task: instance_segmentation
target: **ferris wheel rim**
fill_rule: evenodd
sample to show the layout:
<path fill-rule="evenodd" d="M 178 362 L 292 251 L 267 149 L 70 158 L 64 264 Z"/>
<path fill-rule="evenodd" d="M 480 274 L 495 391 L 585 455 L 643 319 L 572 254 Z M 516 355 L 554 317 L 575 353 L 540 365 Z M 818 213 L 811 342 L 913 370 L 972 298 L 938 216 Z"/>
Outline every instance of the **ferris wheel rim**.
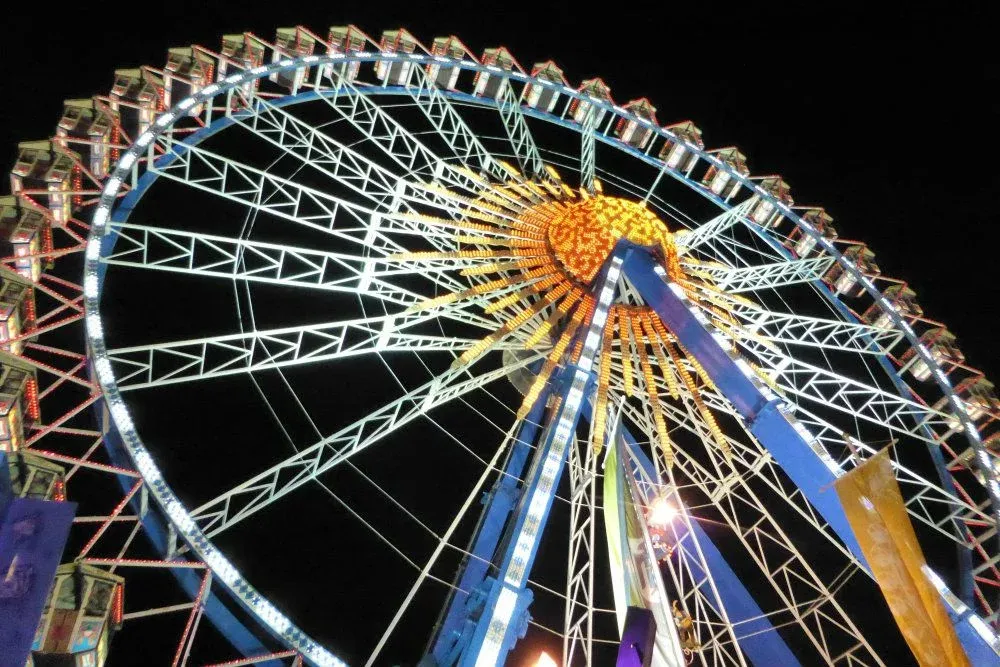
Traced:
<path fill-rule="evenodd" d="M 103 280 L 98 261 L 103 251 L 100 242 L 94 247 L 94 240 L 107 224 L 125 220 L 112 220 L 113 214 L 120 207 L 113 206 L 122 184 L 130 173 L 135 162 L 146 147 L 151 147 L 156 137 L 184 116 L 183 112 L 195 105 L 247 83 L 280 71 L 344 62 L 398 59 L 426 62 L 429 58 L 419 55 L 395 54 L 391 58 L 382 52 L 336 57 L 311 56 L 303 58 L 283 60 L 270 66 L 255 68 L 239 76 L 234 75 L 219 83 L 208 86 L 197 94 L 183 100 L 159 117 L 154 124 L 157 130 L 141 135 L 109 174 L 98 205 L 95 209 L 91 237 L 87 246 L 84 279 L 88 342 L 93 354 L 102 391 L 111 410 L 114 426 L 136 466 L 154 491 L 154 496 L 173 526 L 184 531 L 190 518 L 185 509 L 162 480 L 162 476 L 132 423 L 109 364 L 101 364 L 102 359 L 107 362 L 107 352 L 100 334 L 100 310 L 99 303 Z M 317 643 L 310 645 L 310 639 L 293 624 L 284 626 L 285 620 L 275 608 L 249 602 L 255 593 L 243 596 L 235 590 L 235 586 L 243 586 L 246 582 L 227 575 L 226 560 L 221 561 L 203 546 L 198 547 L 192 546 L 219 576 L 236 598 L 242 600 L 247 609 L 272 630 L 283 625 L 287 632 L 299 634 L 294 640 L 280 633 L 282 641 L 297 642 L 287 644 L 318 661 L 327 659 L 316 651 Z M 851 264 L 845 261 L 841 252 L 807 226 L 795 212 L 725 163 L 692 145 L 692 150 L 765 198 L 770 200 L 800 228 L 816 237 L 819 245 L 827 252 L 845 265 L 845 269 L 852 272 L 869 293 L 878 301 L 881 297 L 874 284 Z M 905 321 L 893 309 L 887 309 L 894 325 L 900 328 L 920 354 L 926 354 L 926 361 L 934 370 L 939 368 L 935 359 L 921 349 L 916 335 Z M 514 72 L 509 76 L 524 83 L 560 88 L 560 93 L 600 104 L 605 103 L 563 86 L 559 87 L 545 80 Z M 964 423 L 969 424 L 964 407 L 946 380 L 942 379 L 943 373 L 934 373 L 935 378 L 952 401 Z M 603 135 L 601 140 L 654 164 L 658 161 L 647 153 L 634 150 Z M 466 61 L 451 61 L 453 65 L 472 70 L 485 71 L 486 67 Z M 646 123 L 619 107 L 607 103 L 607 108 L 613 113 Z M 674 137 L 670 132 L 647 123 L 648 129 L 667 137 Z M 526 114 L 551 121 L 551 115 L 525 109 Z M 363 92 L 374 94 L 385 93 L 384 89 L 377 87 L 364 87 Z M 137 195 L 129 204 L 134 205 L 143 192 L 141 188 L 129 193 L 126 198 Z M 966 428 L 967 434 L 978 442 L 978 434 L 974 428 Z M 223 123 L 212 132 L 201 137 L 199 141 L 229 125 Z M 832 295 L 833 300 L 846 310 L 838 296 Z M 144 174 L 143 178 L 151 176 L 150 183 L 157 178 L 157 174 Z M 566 122 L 566 126 L 579 131 L 579 126 Z M 189 537 L 195 542 L 199 539 L 197 534 Z M 105 365 L 109 369 L 102 375 L 102 369 Z M 779 245 L 775 239 L 768 239 L 771 243 Z M 97 315 L 97 320 L 91 320 L 91 315 Z M 201 536 L 213 548 L 210 541 Z M 341 664 L 335 662 L 317 664 Z M 287 96 L 294 99 L 299 96 Z"/>

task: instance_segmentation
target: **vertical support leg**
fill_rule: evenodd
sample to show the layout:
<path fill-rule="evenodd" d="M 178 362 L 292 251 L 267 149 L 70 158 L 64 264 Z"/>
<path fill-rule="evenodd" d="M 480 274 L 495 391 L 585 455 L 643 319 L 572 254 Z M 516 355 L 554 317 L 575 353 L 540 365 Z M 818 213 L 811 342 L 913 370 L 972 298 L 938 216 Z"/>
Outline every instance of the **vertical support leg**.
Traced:
<path fill-rule="evenodd" d="M 483 614 L 477 624 L 470 645 L 463 653 L 459 664 L 463 666 L 490 667 L 503 663 L 514 644 L 526 629 L 526 609 L 532 596 L 526 585 L 566 459 L 571 439 L 575 439 L 575 433 L 585 400 L 594 383 L 594 362 L 623 265 L 624 250 L 620 248 L 612 254 L 602 274 L 595 282 L 597 289 L 597 304 L 583 340 L 583 348 L 578 360 L 566 366 L 558 378 L 562 386 L 558 407 L 547 426 L 528 477 L 526 491 L 520 498 L 512 532 L 495 579 L 491 579 Z"/>
<path fill-rule="evenodd" d="M 473 591 L 482 586 L 503 534 L 503 528 L 514 505 L 517 501 L 520 489 L 517 482 L 523 474 L 542 419 L 549 392 L 545 391 L 540 396 L 524 421 L 512 446 L 511 453 L 503 472 L 484 502 L 486 506 L 481 516 L 474 541 L 469 551 L 472 555 L 463 559 L 462 569 L 456 581 L 457 587 L 449 600 L 432 642 L 431 652 L 437 665 L 452 664 L 456 657 L 456 650 L 461 650 L 463 635 L 470 633 L 475 624 L 471 616 L 469 591 Z"/>

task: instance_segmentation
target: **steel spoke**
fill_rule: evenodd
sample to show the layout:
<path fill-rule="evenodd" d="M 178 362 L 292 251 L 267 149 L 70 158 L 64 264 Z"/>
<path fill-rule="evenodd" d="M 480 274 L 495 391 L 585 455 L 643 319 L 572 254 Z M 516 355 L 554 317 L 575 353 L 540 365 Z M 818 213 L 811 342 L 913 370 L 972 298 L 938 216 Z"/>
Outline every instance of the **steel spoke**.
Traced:
<path fill-rule="evenodd" d="M 544 355 L 538 352 L 506 366 L 462 380 L 470 369 L 463 367 L 449 370 L 410 392 L 328 437 L 300 451 L 293 456 L 244 482 L 192 511 L 192 516 L 207 536 L 215 535 L 260 510 L 394 432 L 434 408 L 482 387 L 538 360 Z"/>

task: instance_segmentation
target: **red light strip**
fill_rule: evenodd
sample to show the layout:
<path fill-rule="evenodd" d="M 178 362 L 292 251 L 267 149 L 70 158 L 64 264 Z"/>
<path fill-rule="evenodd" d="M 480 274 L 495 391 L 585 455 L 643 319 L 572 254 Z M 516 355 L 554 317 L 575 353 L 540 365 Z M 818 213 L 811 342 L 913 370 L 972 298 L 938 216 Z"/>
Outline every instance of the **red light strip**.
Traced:
<path fill-rule="evenodd" d="M 207 569 L 204 575 L 196 598 L 195 599 L 184 630 L 181 637 L 173 660 L 172 667 L 177 667 L 181 662 L 182 658 L 186 659 L 190 651 L 190 645 L 193 640 L 191 632 L 196 620 L 201 614 L 203 609 L 202 604 L 206 592 L 211 578 L 211 571 Z"/>
<path fill-rule="evenodd" d="M 243 667 L 249 665 L 255 665 L 269 660 L 293 657 L 297 660 L 297 664 L 301 664 L 301 655 L 294 651 L 285 651 L 281 652 L 261 655 L 249 658 L 240 659 L 221 663 L 214 663 L 204 667 Z"/>

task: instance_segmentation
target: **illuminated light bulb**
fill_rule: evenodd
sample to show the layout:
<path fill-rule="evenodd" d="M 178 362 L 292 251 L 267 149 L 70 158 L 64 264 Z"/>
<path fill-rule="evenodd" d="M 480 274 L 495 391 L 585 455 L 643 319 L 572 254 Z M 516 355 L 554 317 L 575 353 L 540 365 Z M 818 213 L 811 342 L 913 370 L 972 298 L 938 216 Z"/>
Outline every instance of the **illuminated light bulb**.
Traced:
<path fill-rule="evenodd" d="M 622 362 L 622 379 L 626 397 L 632 397 L 635 392 L 635 385 L 633 371 L 629 331 L 629 317 L 626 309 L 619 309 L 619 328 L 620 347 Z"/>
<path fill-rule="evenodd" d="M 549 264 L 549 260 L 543 257 L 536 257 L 510 262 L 494 262 L 464 269 L 460 271 L 460 275 L 465 276 L 481 275 L 488 273 L 496 273 L 504 271 L 522 269 L 528 269 L 536 267 L 541 264 Z"/>
<path fill-rule="evenodd" d="M 654 331 L 659 339 L 659 344 L 654 347 L 654 351 L 657 355 L 658 362 L 661 367 L 661 371 L 668 384 L 668 389 L 672 398 L 679 399 L 679 384 L 676 378 L 669 368 L 664 352 L 666 352 L 676 364 L 676 360 L 670 347 L 670 340 L 665 327 L 659 317 L 654 315 L 647 315 L 644 321 L 647 327 Z"/>
<path fill-rule="evenodd" d="M 559 340 L 550 353 L 541 371 L 537 376 L 526 394 L 518 413 L 518 419 L 524 419 L 528 414 L 535 401 L 540 394 L 557 363 L 564 353 L 579 325 L 582 316 L 578 317 L 580 310 L 574 317 L 567 326 Z"/>
<path fill-rule="evenodd" d="M 652 503 L 649 508 L 647 519 L 651 525 L 664 529 L 668 526 L 678 514 L 678 509 L 663 496 L 658 496 Z"/>
<path fill-rule="evenodd" d="M 537 345 L 553 327 L 554 323 L 550 320 L 543 323 L 539 326 L 523 344 L 524 349 L 530 349 Z"/>
<path fill-rule="evenodd" d="M 543 651 L 539 656 L 539 657 L 535 664 L 535 667 L 558 667 L 558 663 L 546 652 Z"/>
<path fill-rule="evenodd" d="M 460 243 L 476 244 L 481 245 L 505 247 L 514 247 L 514 241 L 503 238 L 469 235 L 456 235 L 452 237 L 455 242 Z"/>

